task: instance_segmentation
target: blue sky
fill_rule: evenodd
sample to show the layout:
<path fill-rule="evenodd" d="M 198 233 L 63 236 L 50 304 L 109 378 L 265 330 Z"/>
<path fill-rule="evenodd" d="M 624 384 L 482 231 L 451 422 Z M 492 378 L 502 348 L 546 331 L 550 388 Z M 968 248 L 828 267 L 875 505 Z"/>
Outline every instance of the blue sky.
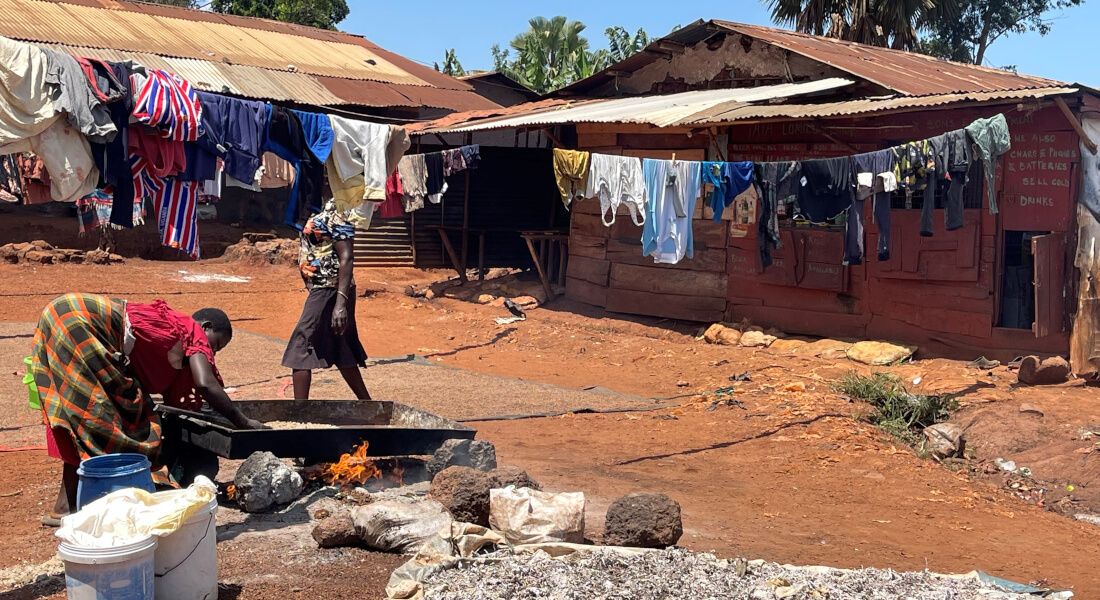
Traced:
<path fill-rule="evenodd" d="M 495 42 L 505 48 L 514 35 L 526 29 L 529 17 L 562 15 L 587 24 L 586 34 L 594 48 L 606 47 L 605 28 L 619 24 L 632 32 L 642 27 L 654 38 L 666 34 L 677 24 L 685 25 L 699 19 L 722 19 L 753 24 L 770 25 L 769 15 L 763 4 L 754 0 L 738 0 L 734 2 L 686 2 L 646 0 L 577 0 L 542 2 L 469 0 L 462 2 L 435 0 L 406 0 L 394 2 L 365 2 L 361 0 L 349 0 L 351 15 L 338 26 L 343 30 L 364 36 L 386 49 L 423 63 L 442 62 L 445 49 L 454 48 L 465 69 L 490 69 L 492 65 L 490 48 Z M 1100 86 L 1100 61 L 1083 60 L 1081 49 L 1092 46 L 1100 21 L 1100 0 L 1087 0 L 1082 6 L 1067 10 L 1056 22 L 1052 33 L 1044 37 L 1034 34 L 1015 35 L 998 40 L 991 48 L 986 62 L 988 66 L 1016 65 L 1020 72 L 1059 80 Z"/>

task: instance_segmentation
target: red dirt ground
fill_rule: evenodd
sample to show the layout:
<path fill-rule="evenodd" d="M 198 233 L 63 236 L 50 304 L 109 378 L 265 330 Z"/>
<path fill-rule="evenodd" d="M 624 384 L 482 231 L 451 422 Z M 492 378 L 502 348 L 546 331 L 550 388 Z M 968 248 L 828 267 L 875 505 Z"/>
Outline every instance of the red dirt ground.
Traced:
<path fill-rule="evenodd" d="M 699 325 L 613 315 L 561 299 L 529 314 L 507 337 L 491 321 L 505 310 L 447 299 L 412 299 L 402 293 L 407 285 L 447 275 L 406 269 L 360 269 L 355 275 L 361 293 L 357 318 L 366 351 L 377 357 L 416 353 L 450 366 L 576 388 L 597 385 L 645 397 L 674 397 L 736 386 L 745 409 L 722 406 L 711 412 L 689 397 L 682 408 L 647 413 L 583 415 L 477 424 L 479 436 L 495 442 L 501 462 L 525 467 L 550 490 L 586 491 L 593 514 L 600 514 L 620 494 L 641 490 L 665 491 L 683 505 L 685 532 L 681 544 L 693 549 L 795 563 L 962 572 L 978 569 L 1019 581 L 1042 581 L 1072 589 L 1081 598 L 1100 597 L 1100 529 L 1055 513 L 1100 512 L 1100 457 L 1085 455 L 1096 441 L 1086 432 L 1100 430 L 1096 390 L 1073 383 L 1045 388 L 1015 388 L 1015 376 L 1002 367 L 987 375 L 959 362 L 933 358 L 891 369 L 923 391 L 962 393 L 963 408 L 954 420 L 967 427 L 973 457 L 959 472 L 918 457 L 870 426 L 851 419 L 863 409 L 831 393 L 829 383 L 855 364 L 761 350 L 708 346 L 694 339 Z M 286 339 L 306 298 L 293 268 L 215 264 L 129 262 L 114 266 L 0 266 L 0 321 L 33 322 L 49 299 L 69 291 L 94 291 L 143 302 L 160 296 L 182 312 L 210 305 L 225 308 L 240 329 Z M 0 499 L 0 525 L 9 533 L 0 544 L 0 567 L 51 555 L 52 537 L 36 525 L 43 504 L 52 498 L 56 467 L 40 453 L 0 453 L 1 495 L 15 482 L 32 491 Z M 1044 508 L 1027 503 L 1003 485 L 1001 476 L 984 474 L 993 459 L 1003 456 L 1032 469 L 1035 479 L 1024 486 L 1045 489 Z M 222 557 L 224 572 L 279 572 L 279 558 L 253 555 Z M 179 270 L 251 276 L 249 284 L 180 282 Z M 240 598 L 286 597 L 246 587 Z M 317 585 L 336 586 L 322 569 L 310 580 Z M 380 593 L 382 578 L 357 591 L 370 596 Z M 729 376 L 750 370 L 752 382 L 730 383 Z M 364 566 L 388 561 L 364 552 Z M 1019 412 L 1024 401 L 1044 413 Z M 325 587 L 323 597 L 335 597 L 337 587 Z M 791 384 L 804 384 L 806 391 L 786 391 Z M 603 528 L 599 518 L 593 518 L 592 534 Z"/>

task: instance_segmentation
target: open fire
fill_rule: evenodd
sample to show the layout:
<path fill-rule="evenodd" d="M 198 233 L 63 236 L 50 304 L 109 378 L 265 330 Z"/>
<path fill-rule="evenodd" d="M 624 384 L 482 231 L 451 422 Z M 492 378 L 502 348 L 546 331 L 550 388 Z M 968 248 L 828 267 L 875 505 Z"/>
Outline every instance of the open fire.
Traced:
<path fill-rule="evenodd" d="M 321 470 L 320 477 L 329 485 L 336 485 L 347 486 L 353 484 L 362 484 L 373 478 L 382 479 L 383 473 L 373 461 L 367 457 L 368 443 L 364 442 L 351 453 L 344 453 L 338 462 L 328 464 Z"/>

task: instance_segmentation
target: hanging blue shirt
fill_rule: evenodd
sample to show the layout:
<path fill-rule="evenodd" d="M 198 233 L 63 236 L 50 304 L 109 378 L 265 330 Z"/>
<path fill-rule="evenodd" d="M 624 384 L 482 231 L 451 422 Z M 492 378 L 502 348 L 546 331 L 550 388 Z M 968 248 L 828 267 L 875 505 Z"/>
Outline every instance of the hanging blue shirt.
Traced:
<path fill-rule="evenodd" d="M 750 161 L 740 162 L 702 162 L 702 183 L 714 185 L 714 189 L 710 196 L 710 205 L 714 213 L 713 219 L 720 224 L 724 209 L 733 204 L 736 197 L 748 189 L 752 183 L 754 163 Z"/>

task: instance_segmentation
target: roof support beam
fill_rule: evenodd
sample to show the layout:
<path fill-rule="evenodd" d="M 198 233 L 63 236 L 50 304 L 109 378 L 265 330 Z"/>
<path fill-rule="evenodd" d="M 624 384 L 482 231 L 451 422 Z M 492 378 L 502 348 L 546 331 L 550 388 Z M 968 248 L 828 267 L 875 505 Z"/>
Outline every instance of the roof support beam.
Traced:
<path fill-rule="evenodd" d="M 1096 143 L 1090 139 L 1077 119 L 1061 96 L 1055 96 L 1054 101 L 1080 138 L 1082 142 L 1093 155 L 1097 154 L 1098 148 Z"/>

